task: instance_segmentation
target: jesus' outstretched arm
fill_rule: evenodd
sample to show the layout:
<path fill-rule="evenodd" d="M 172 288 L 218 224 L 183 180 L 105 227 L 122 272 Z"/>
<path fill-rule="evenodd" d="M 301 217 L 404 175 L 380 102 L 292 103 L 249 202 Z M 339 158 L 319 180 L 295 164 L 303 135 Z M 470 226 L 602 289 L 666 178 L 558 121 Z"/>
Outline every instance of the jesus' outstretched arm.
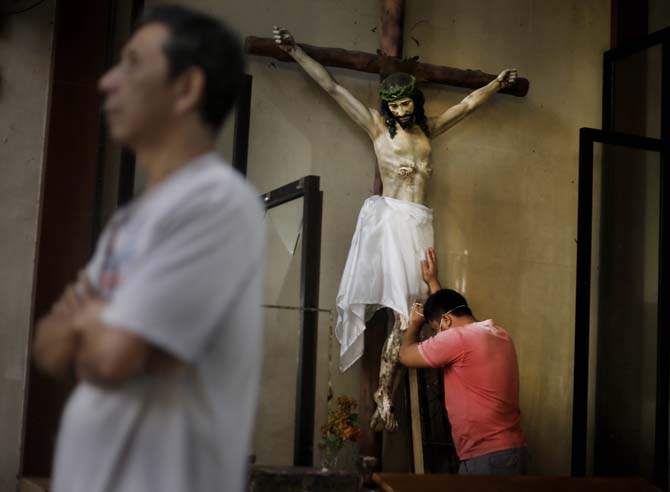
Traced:
<path fill-rule="evenodd" d="M 275 26 L 273 32 L 275 43 L 295 60 L 306 72 L 314 80 L 334 99 L 353 120 L 367 132 L 373 139 L 379 130 L 379 126 L 375 122 L 375 116 L 376 110 L 367 107 L 357 99 L 347 90 L 339 84 L 323 66 L 304 52 L 296 42 L 288 30 Z"/>
<path fill-rule="evenodd" d="M 515 83 L 517 76 L 517 69 L 505 69 L 492 81 L 488 84 L 470 93 L 459 103 L 451 107 L 437 117 L 427 119 L 431 137 L 435 137 L 439 135 L 462 120 L 490 98 L 490 97 L 501 89 L 509 87 Z"/>

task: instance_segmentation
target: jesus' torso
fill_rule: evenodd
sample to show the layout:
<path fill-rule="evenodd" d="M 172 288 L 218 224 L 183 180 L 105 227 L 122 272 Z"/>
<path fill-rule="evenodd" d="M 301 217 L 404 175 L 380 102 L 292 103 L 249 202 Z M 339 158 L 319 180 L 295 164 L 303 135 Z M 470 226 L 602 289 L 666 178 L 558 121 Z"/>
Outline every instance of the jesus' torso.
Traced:
<path fill-rule="evenodd" d="M 417 124 L 406 130 L 396 124 L 396 135 L 392 138 L 380 115 L 375 111 L 375 119 L 378 129 L 376 136 L 372 139 L 383 185 L 383 195 L 393 198 L 426 205 L 427 191 L 427 183 L 432 173 L 431 158 L 431 152 L 432 148 L 430 140 Z"/>

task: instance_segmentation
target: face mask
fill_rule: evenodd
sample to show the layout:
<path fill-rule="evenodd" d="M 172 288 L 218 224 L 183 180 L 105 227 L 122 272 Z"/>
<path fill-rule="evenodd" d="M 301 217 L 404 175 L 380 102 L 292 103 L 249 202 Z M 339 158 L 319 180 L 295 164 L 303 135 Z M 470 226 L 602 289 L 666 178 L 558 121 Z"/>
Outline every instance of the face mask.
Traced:
<path fill-rule="evenodd" d="M 445 320 L 445 316 L 446 317 L 452 313 L 454 311 L 462 307 L 468 307 L 465 305 L 460 305 L 453 308 L 446 313 L 445 313 L 442 315 L 439 327 L 439 331 L 442 331 L 442 324 Z M 448 325 L 447 328 L 449 328 Z"/>

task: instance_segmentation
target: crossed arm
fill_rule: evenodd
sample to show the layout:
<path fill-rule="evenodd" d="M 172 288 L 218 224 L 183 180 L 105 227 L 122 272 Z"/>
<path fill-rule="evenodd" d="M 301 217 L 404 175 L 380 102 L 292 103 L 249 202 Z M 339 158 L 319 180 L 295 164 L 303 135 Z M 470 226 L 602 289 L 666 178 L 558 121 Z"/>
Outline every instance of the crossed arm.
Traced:
<path fill-rule="evenodd" d="M 152 361 L 159 356 L 170 357 L 160 353 L 143 339 L 119 327 L 109 326 L 101 320 L 101 314 L 107 303 L 99 298 L 85 274 L 81 274 L 76 282 L 68 286 L 49 312 L 37 322 L 32 354 L 37 367 L 51 376 L 61 379 L 73 376 L 100 386 L 113 386 L 130 379 L 150 368 Z"/>
<path fill-rule="evenodd" d="M 319 84 L 357 124 L 363 128 L 371 138 L 375 137 L 379 127 L 375 123 L 376 111 L 366 106 L 357 99 L 346 89 L 337 83 L 330 73 L 319 63 L 304 52 L 296 43 L 290 32 L 285 29 L 281 29 L 275 26 L 273 30 L 274 39 L 277 45 L 297 62 L 313 80 Z"/>

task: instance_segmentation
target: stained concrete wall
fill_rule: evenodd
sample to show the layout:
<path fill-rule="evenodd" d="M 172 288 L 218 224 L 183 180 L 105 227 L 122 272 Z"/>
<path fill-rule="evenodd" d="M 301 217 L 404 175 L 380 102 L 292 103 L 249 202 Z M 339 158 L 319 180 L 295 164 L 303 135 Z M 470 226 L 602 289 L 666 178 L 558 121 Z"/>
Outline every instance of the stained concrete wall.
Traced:
<path fill-rule="evenodd" d="M 2 447 L 0 454 L 0 490 L 13 490 L 18 472 L 26 380 L 27 351 L 30 329 L 35 257 L 38 232 L 38 216 L 41 178 L 44 159 L 45 134 L 53 33 L 54 1 L 48 0 L 34 9 L 17 15 L 0 18 L 0 259 L 0 358 L 0 440 Z"/>
<path fill-rule="evenodd" d="M 532 473 L 569 474 L 571 419 L 577 205 L 578 128 L 600 125 L 601 55 L 609 43 L 610 1 L 548 0 L 425 0 L 406 2 L 405 55 L 419 55 L 423 61 L 496 73 L 506 67 L 515 67 L 532 82 L 530 92 L 524 100 L 501 95 L 434 143 L 434 170 L 429 202 L 434 209 L 436 240 L 443 284 L 463 291 L 480 317 L 493 317 L 510 330 L 516 342 L 520 362 L 523 423 L 532 453 Z M 371 192 L 374 156 L 369 140 L 322 91 L 295 66 L 251 56 L 248 71 L 253 77 L 249 177 L 261 192 L 311 173 L 321 176 L 324 193 L 324 212 L 321 279 L 321 307 L 333 310 L 337 288 L 360 205 Z M 377 0 L 249 0 L 242 2 L 192 0 L 184 2 L 223 17 L 242 35 L 269 36 L 273 23 L 291 28 L 299 42 L 373 52 L 378 48 L 379 4 Z M 260 408 L 261 431 L 255 438 L 255 449 L 262 462 L 287 463 L 291 462 L 292 414 L 297 339 L 289 316 L 268 312 L 266 346 L 265 389 Z M 377 77 L 344 70 L 332 70 L 335 77 L 365 104 L 377 107 Z M 323 422 L 329 366 L 328 318 L 323 316 L 320 334 L 317 411 L 317 427 Z M 360 366 L 337 375 L 337 342 L 333 342 L 330 374 L 336 394 L 359 395 Z M 426 86 L 427 114 L 437 114 L 468 94 L 462 89 Z M 285 282 L 274 279 L 271 297 L 279 302 L 294 303 L 298 267 L 284 257 Z M 231 128 L 229 124 L 222 138 L 223 152 L 230 154 Z"/>

